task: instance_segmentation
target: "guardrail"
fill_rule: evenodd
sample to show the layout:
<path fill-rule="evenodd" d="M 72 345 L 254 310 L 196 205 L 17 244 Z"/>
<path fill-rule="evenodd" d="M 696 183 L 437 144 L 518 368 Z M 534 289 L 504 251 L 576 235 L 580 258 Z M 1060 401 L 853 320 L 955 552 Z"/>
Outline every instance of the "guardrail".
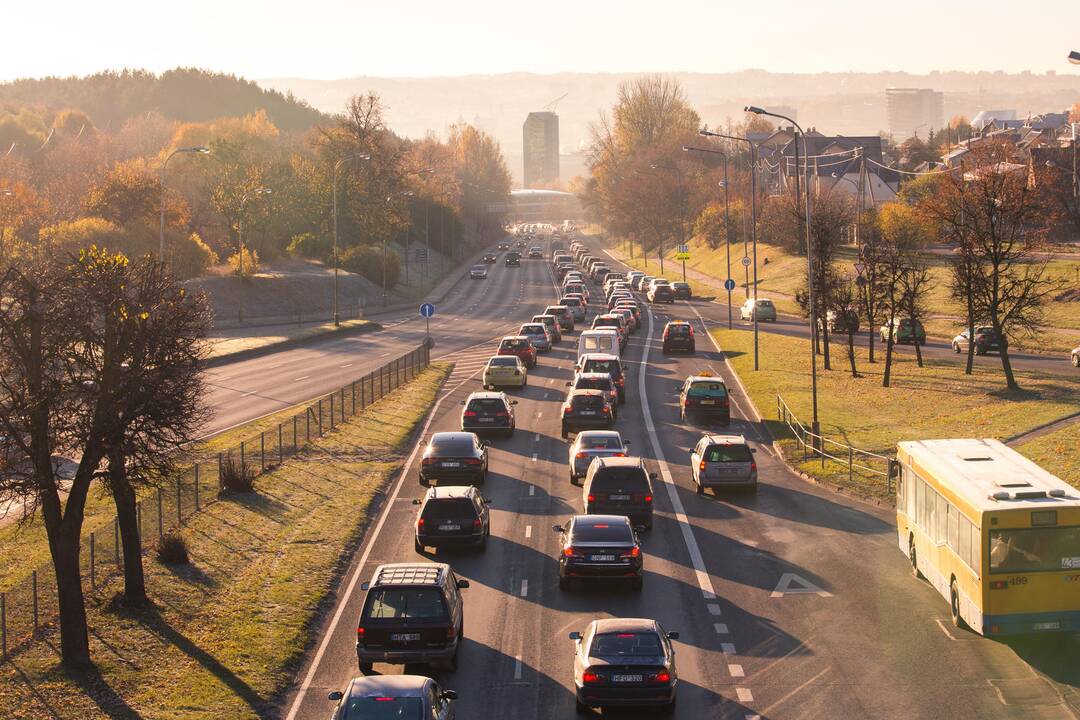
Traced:
<path fill-rule="evenodd" d="M 196 457 L 186 472 L 151 491 L 136 504 L 136 516 L 145 554 L 155 549 L 162 537 L 216 500 L 222 488 L 221 474 L 227 467 L 257 477 L 304 449 L 314 437 L 318 438 L 414 378 L 430 364 L 430 350 L 420 346 L 356 380 L 314 400 L 308 407 L 268 430 L 247 438 L 231 448 L 209 456 Z M 59 613 L 52 565 L 47 563 L 32 570 L 29 576 L 0 594 L 0 661 L 5 661 L 40 637 L 42 631 L 54 623 Z M 83 581 L 92 593 L 98 591 L 123 574 L 122 551 L 118 523 L 114 518 L 83 533 L 83 552 L 79 553 Z"/>
<path fill-rule="evenodd" d="M 779 392 L 776 396 L 778 420 L 786 425 L 801 448 L 804 462 L 816 457 L 821 459 L 823 468 L 827 460 L 847 467 L 849 483 L 851 482 L 856 471 L 871 477 L 881 477 L 885 479 L 887 492 L 893 493 L 892 479 L 890 467 L 895 458 L 860 449 L 845 443 L 833 440 L 822 434 L 815 434 L 803 424 L 791 410 Z"/>

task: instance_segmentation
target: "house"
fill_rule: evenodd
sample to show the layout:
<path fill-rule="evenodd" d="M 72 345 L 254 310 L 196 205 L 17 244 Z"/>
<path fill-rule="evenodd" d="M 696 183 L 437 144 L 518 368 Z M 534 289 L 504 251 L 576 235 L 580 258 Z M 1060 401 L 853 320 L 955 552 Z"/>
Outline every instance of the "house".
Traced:
<path fill-rule="evenodd" d="M 826 136 L 816 132 L 812 135 L 808 132 L 806 138 L 806 150 L 810 172 L 817 191 L 822 194 L 841 193 L 856 196 L 862 191 L 864 202 L 875 204 L 894 200 L 899 189 L 900 173 L 884 164 L 882 141 L 881 136 Z M 795 140 L 791 139 L 781 150 L 777 159 L 785 176 L 794 171 Z M 800 142 L 800 166 L 804 166 L 803 148 Z"/>

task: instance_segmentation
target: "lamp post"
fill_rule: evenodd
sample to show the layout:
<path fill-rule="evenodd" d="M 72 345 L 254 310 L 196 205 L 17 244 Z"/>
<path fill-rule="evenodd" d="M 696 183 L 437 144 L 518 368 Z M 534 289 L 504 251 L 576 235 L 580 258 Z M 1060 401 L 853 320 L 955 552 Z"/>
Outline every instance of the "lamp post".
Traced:
<path fill-rule="evenodd" d="M 658 164 L 654 163 L 649 166 L 655 170 L 664 170 L 672 174 L 676 179 L 679 196 L 679 209 L 680 213 L 679 222 L 679 240 L 681 245 L 685 239 L 685 228 L 684 223 L 686 204 L 687 201 L 682 171 L 675 165 Z M 682 270 L 683 282 L 686 282 L 686 276 L 685 259 L 682 262 Z M 661 251 L 660 259 L 661 269 L 661 276 L 663 273 L 663 252 Z"/>
<path fill-rule="evenodd" d="M 340 322 L 339 309 L 339 262 L 338 249 L 339 245 L 338 228 L 338 212 L 337 191 L 339 170 L 345 163 L 354 160 L 370 160 L 370 155 L 366 153 L 353 153 L 337 160 L 333 168 L 332 196 L 333 216 L 333 246 L 332 253 L 334 274 L 333 279 L 333 325 L 338 326 Z"/>
<path fill-rule="evenodd" d="M 247 201 L 253 196 L 262 195 L 267 195 L 271 193 L 271 189 L 263 187 L 259 187 L 245 193 L 241 198 L 240 207 L 240 213 L 238 223 L 238 242 L 239 246 L 238 263 L 238 273 L 241 285 L 241 289 L 239 301 L 238 315 L 239 323 L 243 322 L 244 305 L 243 301 L 244 291 L 243 281 L 244 277 L 245 248 L 243 238 L 243 228 L 244 212 Z"/>
<path fill-rule="evenodd" d="M 165 245 L 165 207 L 166 191 L 165 180 L 167 167 L 171 159 L 178 154 L 196 154 L 205 155 L 210 153 L 210 148 L 203 146 L 194 146 L 196 147 L 178 148 L 172 151 L 166 158 L 159 171 L 160 201 L 159 244 L 159 260 L 164 261 Z"/>
<path fill-rule="evenodd" d="M 405 260 L 405 284 L 409 285 L 409 240 L 410 238 L 409 231 L 407 228 L 405 250 L 404 254 Z M 434 173 L 434 168 L 429 167 L 420 170 L 412 171 L 405 173 L 405 177 Z M 411 229 L 411 212 L 410 215 L 410 222 L 409 226 Z M 415 195 L 410 192 L 410 196 Z M 425 238 L 425 246 L 427 241 Z M 425 208 L 428 206 L 425 203 Z"/>
<path fill-rule="evenodd" d="M 805 183 L 805 203 L 806 209 L 805 222 L 808 274 L 808 298 L 810 329 L 810 350 L 812 397 L 812 431 L 815 437 L 814 442 L 817 447 L 820 430 L 818 413 L 816 359 L 815 355 L 816 319 L 814 300 L 813 248 L 811 238 L 811 213 L 809 187 L 809 177 Z M 795 120 L 781 114 L 769 112 L 762 108 L 754 106 L 746 106 L 743 110 L 754 114 L 772 117 L 789 122 L 795 127 L 804 144 L 804 155 L 808 155 L 805 132 Z M 796 210 L 799 202 L 799 174 L 798 137 L 794 147 L 796 194 Z M 806 162 L 807 171 L 810 165 Z"/>
<path fill-rule="evenodd" d="M 384 308 L 388 302 L 387 265 L 387 239 L 384 233 L 382 245 L 382 298 Z M 415 194 L 410 191 L 400 191 L 387 196 L 386 201 L 389 206 L 394 197 L 409 197 Z"/>

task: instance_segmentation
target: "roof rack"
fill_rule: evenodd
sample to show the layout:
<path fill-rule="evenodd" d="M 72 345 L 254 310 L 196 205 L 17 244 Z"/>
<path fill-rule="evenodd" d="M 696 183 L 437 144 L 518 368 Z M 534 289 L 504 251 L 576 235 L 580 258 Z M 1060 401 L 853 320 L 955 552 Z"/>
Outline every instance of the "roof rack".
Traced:
<path fill-rule="evenodd" d="M 413 565 L 409 566 L 394 566 L 382 568 L 374 583 L 379 585 L 436 584 L 439 580 L 441 572 L 441 566 L 423 565 Z"/>

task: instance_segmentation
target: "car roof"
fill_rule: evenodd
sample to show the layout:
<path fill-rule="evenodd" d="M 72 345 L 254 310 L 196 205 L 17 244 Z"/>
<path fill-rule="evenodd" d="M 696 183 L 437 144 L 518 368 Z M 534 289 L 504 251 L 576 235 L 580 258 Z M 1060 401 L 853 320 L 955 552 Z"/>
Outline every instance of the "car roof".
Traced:
<path fill-rule="evenodd" d="M 618 356 L 608 353 L 585 353 L 579 359 L 583 361 L 590 360 L 599 360 L 604 361 L 615 360 L 619 360 Z M 614 333 L 614 330 L 610 331 Z"/>
<path fill-rule="evenodd" d="M 629 525 L 629 518 L 625 515 L 582 514 L 573 516 L 574 525 L 587 526 L 594 526 L 604 524 L 622 524 Z"/>
<path fill-rule="evenodd" d="M 685 320 L 670 320 L 665 324 L 669 325 L 690 325 L 690 322 Z"/>
<path fill-rule="evenodd" d="M 579 379 L 583 378 L 600 379 L 606 378 L 610 380 L 611 377 L 609 373 L 603 372 L 586 372 L 584 373 L 579 373 L 577 377 Z"/>
<path fill-rule="evenodd" d="M 618 431 L 610 430 L 586 430 L 577 434 L 577 439 L 579 440 L 584 437 L 613 437 L 618 438 L 621 442 L 621 436 Z"/>
<path fill-rule="evenodd" d="M 608 395 L 604 391 L 596 389 L 572 389 L 569 397 L 588 396 L 594 396 L 604 398 Z"/>
<path fill-rule="evenodd" d="M 659 632 L 658 626 L 655 620 L 643 618 L 606 618 L 597 620 L 592 623 L 595 633 L 634 632 L 639 632 L 648 631 Z"/>
<path fill-rule="evenodd" d="M 426 493 L 426 501 L 436 500 L 466 498 L 476 493 L 476 488 L 472 486 L 433 486 L 428 489 Z"/>
<path fill-rule="evenodd" d="M 387 675 L 361 676 L 353 679 L 350 683 L 347 696 L 351 697 L 423 697 L 429 683 L 434 682 L 429 678 L 422 676 L 389 674 Z"/>
<path fill-rule="evenodd" d="M 718 382 L 727 385 L 722 378 L 716 375 L 703 375 L 690 375 L 685 379 L 692 382 L 700 381 L 705 382 Z"/>
<path fill-rule="evenodd" d="M 505 399 L 505 393 L 497 391 L 478 391 L 472 393 L 468 396 L 467 401 L 475 399 Z M 501 356 L 504 357 L 514 357 L 512 356 Z"/>
<path fill-rule="evenodd" d="M 444 431 L 442 432 L 437 432 L 432 434 L 430 441 L 435 441 L 436 439 L 450 441 L 450 440 L 467 441 L 474 441 L 476 436 L 473 432 L 452 431 Z"/>
<path fill-rule="evenodd" d="M 707 439 L 712 444 L 725 444 L 738 445 L 747 444 L 745 436 L 740 434 L 706 434 L 702 436 Z"/>
<path fill-rule="evenodd" d="M 538 328 L 543 329 L 544 327 L 543 323 L 537 322 L 531 322 L 527 323 L 523 323 L 521 326 L 522 329 L 527 328 Z"/>
<path fill-rule="evenodd" d="M 604 467 L 630 467 L 634 468 L 643 466 L 643 462 L 642 457 L 633 456 L 629 457 L 621 457 L 599 458 L 597 459 Z"/>
<path fill-rule="evenodd" d="M 443 563 L 415 562 L 413 563 L 394 563 L 381 565 L 376 568 L 371 586 L 402 585 L 438 585 L 449 571 L 450 565 Z"/>
<path fill-rule="evenodd" d="M 518 334 L 519 335 L 507 335 L 502 337 L 500 341 L 511 340 L 528 340 L 527 336 L 522 335 Z"/>

